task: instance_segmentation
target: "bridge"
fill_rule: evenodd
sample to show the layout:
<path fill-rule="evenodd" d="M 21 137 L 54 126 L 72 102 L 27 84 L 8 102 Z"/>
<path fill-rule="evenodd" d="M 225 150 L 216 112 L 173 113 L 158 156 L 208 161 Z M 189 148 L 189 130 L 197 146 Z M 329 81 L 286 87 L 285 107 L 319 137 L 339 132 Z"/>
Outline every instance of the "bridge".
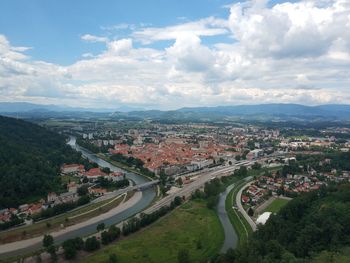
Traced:
<path fill-rule="evenodd" d="M 136 185 L 131 187 L 130 190 L 143 190 L 153 186 L 159 183 L 161 181 L 159 180 L 154 180 L 141 184 Z"/>
<path fill-rule="evenodd" d="M 110 198 L 115 196 L 123 194 L 127 192 L 135 190 L 139 191 L 144 190 L 158 184 L 161 181 L 157 180 L 153 180 L 145 183 L 132 186 L 129 186 L 125 188 L 113 191 L 113 192 L 106 193 L 104 196 L 104 199 Z M 102 200 L 97 200 L 100 201 Z"/>

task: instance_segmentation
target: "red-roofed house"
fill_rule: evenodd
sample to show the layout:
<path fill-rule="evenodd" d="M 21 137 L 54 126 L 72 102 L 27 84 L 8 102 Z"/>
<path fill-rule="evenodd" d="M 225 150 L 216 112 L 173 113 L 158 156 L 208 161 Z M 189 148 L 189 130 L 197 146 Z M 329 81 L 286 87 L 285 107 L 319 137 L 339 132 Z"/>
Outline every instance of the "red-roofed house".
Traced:
<path fill-rule="evenodd" d="M 90 171 L 85 172 L 85 177 L 86 175 L 88 179 L 96 179 L 100 177 L 107 177 L 108 175 L 102 171 L 101 170 L 100 168 L 93 168 L 89 170 Z"/>
<path fill-rule="evenodd" d="M 65 174 L 76 173 L 80 171 L 81 167 L 81 165 L 77 164 L 64 164 L 61 169 L 63 174 Z"/>

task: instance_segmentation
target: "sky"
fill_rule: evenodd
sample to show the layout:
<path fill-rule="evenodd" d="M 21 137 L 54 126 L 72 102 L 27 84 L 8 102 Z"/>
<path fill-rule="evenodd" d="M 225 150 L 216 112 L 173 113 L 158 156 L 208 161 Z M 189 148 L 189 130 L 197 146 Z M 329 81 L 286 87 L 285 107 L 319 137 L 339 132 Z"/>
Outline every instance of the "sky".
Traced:
<path fill-rule="evenodd" d="M 0 6 L 0 101 L 64 105 L 77 107 L 104 108 L 134 107 L 148 109 L 174 109 L 184 107 L 271 103 L 297 103 L 307 105 L 332 104 L 350 104 L 350 0 L 303 0 L 299 1 L 267 0 L 238 1 L 214 0 L 161 0 L 135 1 L 101 0 L 97 1 L 71 0 L 2 0 Z"/>

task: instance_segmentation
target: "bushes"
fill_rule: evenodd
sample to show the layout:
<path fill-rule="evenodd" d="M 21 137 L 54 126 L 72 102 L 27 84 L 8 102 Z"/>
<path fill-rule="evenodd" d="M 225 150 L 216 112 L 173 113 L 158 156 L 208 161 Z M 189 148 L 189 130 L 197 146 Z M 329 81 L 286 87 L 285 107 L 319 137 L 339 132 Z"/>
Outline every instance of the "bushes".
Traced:
<path fill-rule="evenodd" d="M 121 231 L 118 227 L 112 226 L 111 226 L 108 231 L 103 231 L 101 234 L 101 241 L 103 245 L 106 245 L 115 240 L 120 236 L 121 232 Z"/>
<path fill-rule="evenodd" d="M 141 173 L 145 175 L 150 177 L 154 177 L 155 176 L 153 172 L 149 171 L 148 169 L 143 167 L 144 164 L 142 160 L 132 157 L 128 157 L 123 155 L 119 153 L 115 154 L 114 153 L 111 157 L 110 156 L 111 160 L 121 163 L 130 167 L 134 167 L 140 170 Z"/>
<path fill-rule="evenodd" d="M 101 244 L 106 245 L 114 241 L 120 237 L 121 233 L 125 236 L 135 232 L 144 227 L 154 222 L 182 203 L 181 197 L 176 196 L 169 206 L 165 206 L 149 214 L 143 214 L 139 217 L 135 217 L 131 218 L 128 222 L 124 224 L 122 230 L 119 228 L 113 225 L 109 227 L 108 231 L 104 230 L 101 234 L 101 242 L 94 236 L 88 238 L 84 241 L 79 237 L 72 239 L 66 240 L 62 245 L 64 252 L 65 257 L 67 260 L 76 258 L 77 251 L 83 249 L 88 252 L 92 252 L 100 248 Z M 45 236 L 44 241 L 46 246 L 53 246 L 53 238 L 50 236 Z M 102 222 L 98 227 L 98 231 L 102 231 L 104 229 L 104 225 Z M 114 255 L 110 262 L 116 262 L 116 258 Z"/>
<path fill-rule="evenodd" d="M 54 207 L 44 210 L 40 213 L 37 215 L 33 216 L 33 220 L 35 221 L 39 221 L 37 220 L 48 218 L 64 213 L 73 209 L 79 206 L 81 206 L 90 202 L 90 200 L 89 196 L 82 196 L 75 202 L 59 204 L 54 206 Z"/>
<path fill-rule="evenodd" d="M 62 246 L 64 250 L 65 259 L 72 259 L 76 257 L 77 251 L 76 246 L 75 248 L 74 241 L 71 239 L 66 241 L 62 244 Z"/>
<path fill-rule="evenodd" d="M 46 249 L 47 248 L 52 245 L 53 245 L 53 241 L 54 241 L 52 236 L 50 235 L 44 235 L 43 241 L 43 245 Z"/>
<path fill-rule="evenodd" d="M 122 231 L 125 236 L 131 233 L 135 232 L 141 228 L 146 226 L 154 222 L 158 219 L 166 214 L 173 209 L 178 206 L 182 203 L 182 199 L 178 196 L 174 198 L 175 199 L 171 202 L 170 206 L 165 206 L 150 214 L 141 214 L 140 218 L 136 217 L 133 218 L 123 225 L 123 227 Z"/>
<path fill-rule="evenodd" d="M 130 181 L 124 176 L 125 177 L 121 180 L 115 181 L 111 181 L 105 178 L 101 177 L 97 179 L 96 183 L 100 185 L 101 187 L 106 188 L 113 187 L 118 188 L 122 188 L 126 187 L 130 185 Z"/>
<path fill-rule="evenodd" d="M 192 195 L 193 200 L 194 199 L 205 199 L 207 202 L 207 207 L 210 209 L 214 209 L 217 205 L 220 192 L 223 190 L 223 185 L 219 179 L 216 178 L 206 183 L 204 187 L 204 192 L 201 191 L 197 189 Z"/>
<path fill-rule="evenodd" d="M 217 196 L 219 195 L 213 195 L 215 196 L 211 196 L 207 198 L 207 207 L 210 209 L 214 209 L 216 206 L 218 202 L 219 197 Z"/>
<path fill-rule="evenodd" d="M 5 230 L 14 226 L 19 225 L 24 223 L 24 220 L 15 215 L 14 214 L 9 222 L 0 223 L 0 230 Z"/>
<path fill-rule="evenodd" d="M 100 241 L 94 236 L 91 237 L 86 239 L 85 244 L 85 250 L 89 252 L 95 251 L 96 250 L 100 248 Z"/>

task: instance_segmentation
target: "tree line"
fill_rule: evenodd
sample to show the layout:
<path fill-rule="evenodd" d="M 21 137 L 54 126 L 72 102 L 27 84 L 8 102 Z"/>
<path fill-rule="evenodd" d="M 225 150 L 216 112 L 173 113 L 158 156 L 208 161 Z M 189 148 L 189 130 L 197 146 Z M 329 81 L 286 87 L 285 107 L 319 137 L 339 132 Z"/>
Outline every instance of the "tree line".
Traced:
<path fill-rule="evenodd" d="M 182 204 L 182 197 L 176 196 L 169 206 L 165 206 L 149 214 L 141 214 L 140 217 L 136 216 L 130 219 L 125 223 L 123 225 L 122 230 L 114 225 L 110 226 L 108 230 L 104 230 L 105 228 L 105 224 L 101 223 L 97 225 L 97 230 L 101 235 L 100 241 L 96 236 L 92 236 L 88 238 L 84 241 L 82 238 L 78 237 L 64 241 L 62 247 L 64 251 L 64 255 L 65 259 L 70 260 L 76 258 L 77 254 L 80 250 L 91 252 L 100 249 L 101 245 L 107 245 L 112 242 L 118 239 L 122 235 L 126 236 L 137 231 L 142 228 L 154 222 L 158 219 L 166 214 L 178 206 Z M 51 256 L 52 261 L 58 261 L 57 248 L 54 244 L 54 238 L 50 235 L 45 235 L 42 242 L 45 249 Z M 118 261 L 115 254 L 111 254 L 109 258 L 109 262 L 113 263 Z"/>

